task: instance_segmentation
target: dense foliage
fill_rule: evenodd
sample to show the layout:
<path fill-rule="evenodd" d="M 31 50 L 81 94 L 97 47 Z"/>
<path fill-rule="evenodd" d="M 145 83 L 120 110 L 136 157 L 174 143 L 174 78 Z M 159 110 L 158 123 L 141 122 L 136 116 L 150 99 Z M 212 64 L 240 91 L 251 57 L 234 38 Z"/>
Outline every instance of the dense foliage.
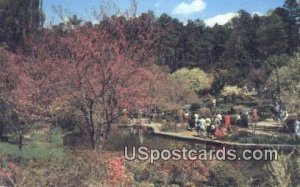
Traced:
<path fill-rule="evenodd" d="M 299 108 L 300 98 L 300 62 L 299 58 L 297 59 L 293 59 L 289 60 L 287 64 L 278 69 L 274 70 L 268 80 L 267 83 L 269 86 L 269 91 L 273 92 L 277 97 L 282 97 L 279 99 L 281 99 L 292 109 Z"/>
<path fill-rule="evenodd" d="M 0 5 L 0 139 L 5 139 L 8 133 L 16 135 L 12 137 L 19 146 L 19 150 L 9 142 L 0 144 L 3 153 L 18 156 L 23 158 L 6 157 L 0 156 L 3 163 L 0 167 L 0 184 L 30 186 L 38 184 L 45 186 L 76 186 L 117 185 L 140 186 L 144 183 L 149 185 L 162 186 L 170 184 L 184 186 L 199 186 L 205 184 L 215 186 L 241 186 L 250 184 L 254 186 L 271 186 L 296 185 L 299 180 L 299 160 L 295 159 L 295 166 L 290 162 L 289 157 L 263 165 L 262 170 L 266 173 L 252 174 L 247 178 L 242 167 L 227 163 L 183 162 L 150 164 L 146 163 L 125 162 L 123 158 L 115 153 L 98 153 L 87 151 L 62 151 L 67 128 L 72 133 L 88 139 L 91 148 L 100 151 L 107 145 L 114 125 L 118 125 L 120 117 L 136 116 L 142 121 L 145 116 L 152 118 L 159 113 L 177 118 L 187 117 L 188 112 L 183 115 L 183 108 L 190 105 L 192 112 L 198 111 L 208 116 L 210 109 L 214 104 L 220 109 L 235 105 L 235 100 L 245 97 L 249 87 L 263 100 L 283 101 L 294 112 L 299 110 L 300 87 L 299 34 L 300 6 L 298 0 L 286 0 L 283 6 L 269 12 L 265 15 L 251 14 L 242 9 L 227 24 L 210 27 L 200 20 L 189 20 L 186 24 L 166 14 L 157 17 L 150 11 L 137 16 L 103 14 L 98 23 L 85 22 L 73 14 L 66 22 L 43 28 L 42 0 L 1 0 Z M 27 131 L 38 122 L 42 122 L 41 132 L 50 131 L 50 141 L 39 142 Z M 240 142 L 269 143 L 285 142 L 284 139 L 259 136 L 250 139 L 237 138 Z M 29 161 L 25 159 L 36 159 L 37 154 L 40 158 L 52 157 L 47 161 Z M 47 137 L 46 133 L 39 133 L 43 140 Z M 29 141 L 24 145 L 25 133 Z M 69 156 L 57 161 L 55 156 L 60 157 Z M 134 0 L 132 7 L 135 13 L 136 5 Z M 215 98 L 217 103 L 210 102 Z M 252 176 L 256 181 L 250 180 Z"/>
<path fill-rule="evenodd" d="M 27 36 L 34 33 L 38 30 L 43 26 L 44 16 L 41 9 L 42 5 L 42 0 L 1 0 L 0 3 L 0 43 L 5 43 L 10 49 L 14 50 L 25 40 Z"/>

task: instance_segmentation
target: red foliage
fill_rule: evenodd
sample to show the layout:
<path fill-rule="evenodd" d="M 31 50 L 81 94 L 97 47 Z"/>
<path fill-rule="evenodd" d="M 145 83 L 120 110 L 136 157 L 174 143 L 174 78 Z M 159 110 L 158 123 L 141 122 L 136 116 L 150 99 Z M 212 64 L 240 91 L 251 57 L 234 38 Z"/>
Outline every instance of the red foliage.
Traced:
<path fill-rule="evenodd" d="M 17 82 L 18 69 L 15 63 L 14 55 L 0 48 L 0 70 L 1 68 L 0 75 L 0 99 L 2 99 L 7 104 L 13 99 L 9 96 L 11 95 L 11 91 L 14 89 Z"/>
<path fill-rule="evenodd" d="M 19 168 L 15 163 L 11 162 L 9 162 L 7 168 L 0 168 L 0 177 L 9 182 L 13 185 L 16 183 L 17 178 L 21 176 L 21 173 Z"/>
<path fill-rule="evenodd" d="M 54 29 L 50 30 L 45 30 L 41 36 L 28 41 L 28 47 L 20 54 L 15 56 L 15 61 L 22 62 L 18 64 L 19 70 L 19 81 L 16 88 L 13 92 L 18 112 L 25 119 L 51 119 L 57 115 L 65 111 L 70 111 L 82 117 L 86 121 L 83 128 L 90 136 L 93 148 L 96 141 L 100 141 L 100 133 L 105 135 L 108 131 L 103 129 L 108 128 L 120 115 L 120 111 L 125 108 L 128 109 L 141 108 L 148 105 L 150 101 L 149 93 L 152 83 L 156 80 L 155 72 L 148 68 L 154 57 L 152 48 L 156 39 L 154 31 L 147 18 L 142 17 L 127 21 L 122 18 L 113 18 L 99 25 L 86 24 L 83 26 L 67 32 L 60 32 Z M 131 31 L 132 27 L 138 30 Z M 132 37 L 133 32 L 138 32 Z"/>
<path fill-rule="evenodd" d="M 127 177 L 126 173 L 125 168 L 122 162 L 122 158 L 120 157 L 116 157 L 118 158 L 111 159 L 108 163 L 108 176 L 107 176 L 109 181 L 114 184 L 119 184 L 126 181 L 128 177 Z"/>
<path fill-rule="evenodd" d="M 203 162 L 198 160 L 199 161 L 177 161 L 163 162 L 159 163 L 157 167 L 158 167 L 162 170 L 167 170 L 170 176 L 172 173 L 180 171 L 181 174 L 191 177 L 191 181 L 205 182 L 208 180 L 209 172 L 209 166 L 204 165 Z"/>

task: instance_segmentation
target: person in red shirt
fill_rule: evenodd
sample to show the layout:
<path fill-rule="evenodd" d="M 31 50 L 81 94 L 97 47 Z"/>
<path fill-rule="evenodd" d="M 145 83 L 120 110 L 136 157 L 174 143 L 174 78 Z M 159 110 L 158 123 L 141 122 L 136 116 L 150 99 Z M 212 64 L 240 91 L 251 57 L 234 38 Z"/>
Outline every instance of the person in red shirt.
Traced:
<path fill-rule="evenodd" d="M 231 121 L 231 116 L 228 114 L 227 113 L 224 117 L 225 125 L 225 127 L 228 131 L 230 129 Z"/>

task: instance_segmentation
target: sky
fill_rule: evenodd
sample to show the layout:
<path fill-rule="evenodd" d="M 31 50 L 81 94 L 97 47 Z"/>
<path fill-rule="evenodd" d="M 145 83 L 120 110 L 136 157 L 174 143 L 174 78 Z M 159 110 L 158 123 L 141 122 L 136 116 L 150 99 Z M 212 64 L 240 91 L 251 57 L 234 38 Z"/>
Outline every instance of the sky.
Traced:
<path fill-rule="evenodd" d="M 222 25 L 229 21 L 233 17 L 235 16 L 237 11 L 243 9 L 252 14 L 256 13 L 260 15 L 266 14 L 269 10 L 283 6 L 284 0 L 137 0 L 138 6 L 138 14 L 152 10 L 156 16 L 166 13 L 171 16 L 179 19 L 180 21 L 185 22 L 190 19 L 192 20 L 199 19 L 203 20 L 209 27 L 217 23 Z M 61 6 L 69 14 L 75 14 L 87 21 L 95 21 L 92 12 L 93 9 L 98 10 L 105 0 L 43 0 L 43 8 L 46 15 L 46 24 L 54 24 L 59 22 L 60 20 L 53 10 L 53 7 Z M 130 0 L 115 0 L 114 2 L 121 11 L 128 10 L 130 7 Z M 108 1 L 112 2 L 113 0 Z"/>

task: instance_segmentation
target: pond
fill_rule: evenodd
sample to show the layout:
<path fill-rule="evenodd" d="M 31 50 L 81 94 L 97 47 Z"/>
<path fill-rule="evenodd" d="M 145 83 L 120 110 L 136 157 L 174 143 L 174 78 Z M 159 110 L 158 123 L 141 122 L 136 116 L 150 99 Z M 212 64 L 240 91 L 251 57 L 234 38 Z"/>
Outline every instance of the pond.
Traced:
<path fill-rule="evenodd" d="M 115 128 L 112 132 L 104 149 L 108 151 L 124 151 L 124 147 L 126 146 L 130 148 L 134 146 L 138 147 L 141 146 L 146 146 L 153 149 L 162 149 L 166 148 L 170 149 L 186 147 L 187 148 L 204 148 L 207 146 L 200 144 L 196 141 L 192 142 L 190 141 L 178 140 L 174 138 L 169 138 L 157 136 L 154 134 L 152 130 L 148 129 L 141 129 L 130 127 L 118 127 L 120 128 Z M 84 138 L 83 134 L 77 133 L 79 134 L 70 134 L 64 138 L 64 145 L 74 147 L 81 149 L 85 149 L 89 147 L 89 143 L 87 138 Z"/>
<path fill-rule="evenodd" d="M 196 141 L 192 142 L 190 141 L 178 140 L 174 138 L 170 138 L 158 136 L 153 133 L 152 130 L 146 130 L 131 128 L 120 128 L 119 130 L 115 131 L 109 140 L 108 144 L 109 145 L 105 148 L 112 151 L 123 151 L 125 146 L 129 147 L 129 148 L 133 146 L 139 147 L 140 146 L 147 146 L 148 148 L 157 149 L 166 149 L 166 148 L 170 149 L 186 147 L 187 148 L 206 148 L 206 146 Z"/>
<path fill-rule="evenodd" d="M 220 149 L 228 151 L 230 149 L 234 149 L 238 156 L 242 156 L 243 150 L 247 147 L 240 146 L 236 147 L 232 145 L 216 144 L 207 143 L 203 143 L 196 139 L 188 139 L 178 138 L 170 136 L 160 136 L 154 133 L 152 129 L 145 129 L 130 127 L 120 127 L 114 129 L 108 140 L 105 145 L 104 150 L 109 151 L 123 152 L 126 145 L 131 153 L 133 146 L 137 148 L 143 146 L 147 147 L 150 149 L 160 149 L 158 150 L 167 149 L 182 149 L 184 146 L 186 149 L 207 150 L 220 150 Z M 77 149 L 89 149 L 89 142 L 78 135 L 76 136 L 73 135 L 65 138 L 64 143 L 67 146 L 71 146 Z M 269 148 L 261 148 L 249 148 L 254 151 L 258 149 L 262 151 L 267 150 L 272 150 Z M 290 153 L 290 150 L 281 150 L 277 153 L 286 154 Z"/>

